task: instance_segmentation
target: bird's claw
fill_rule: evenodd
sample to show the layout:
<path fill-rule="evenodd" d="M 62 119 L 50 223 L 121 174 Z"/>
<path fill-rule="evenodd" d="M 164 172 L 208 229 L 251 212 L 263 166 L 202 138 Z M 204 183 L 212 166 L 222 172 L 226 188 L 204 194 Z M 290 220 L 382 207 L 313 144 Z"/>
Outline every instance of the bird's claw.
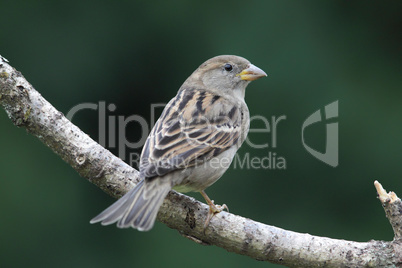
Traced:
<path fill-rule="evenodd" d="M 210 221 L 214 215 L 221 212 L 225 209 L 229 212 L 228 206 L 226 204 L 220 205 L 215 205 L 213 200 L 212 200 L 210 205 L 209 203 L 209 210 L 206 221 L 205 220 L 204 227 L 204 231 L 208 226 Z"/>

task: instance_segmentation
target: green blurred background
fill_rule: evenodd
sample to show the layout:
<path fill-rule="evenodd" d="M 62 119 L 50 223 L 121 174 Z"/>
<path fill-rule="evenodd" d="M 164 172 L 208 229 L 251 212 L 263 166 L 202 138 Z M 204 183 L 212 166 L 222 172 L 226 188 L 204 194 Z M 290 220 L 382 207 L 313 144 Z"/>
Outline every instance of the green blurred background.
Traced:
<path fill-rule="evenodd" d="M 218 204 L 227 203 L 232 212 L 264 223 L 299 232 L 357 241 L 392 240 L 393 233 L 376 196 L 373 182 L 376 178 L 387 188 L 402 196 L 401 165 L 402 104 L 401 51 L 402 1 L 203 1 L 8 1 L 0 0 L 0 54 L 8 59 L 48 101 L 65 114 L 77 104 L 104 101 L 118 108 L 107 116 L 128 116 L 136 114 L 149 120 L 151 103 L 166 103 L 173 97 L 183 81 L 206 59 L 221 54 L 241 55 L 268 73 L 268 77 L 252 83 L 248 88 L 246 98 L 251 114 L 267 117 L 285 115 L 286 119 L 278 124 L 276 148 L 254 149 L 246 145 L 239 151 L 239 156 L 263 157 L 270 152 L 286 158 L 286 170 L 270 169 L 230 169 L 221 180 L 206 191 Z M 234 254 L 213 246 L 201 246 L 182 237 L 175 231 L 157 222 L 152 231 L 145 233 L 132 230 L 120 230 L 113 226 L 90 225 L 89 220 L 114 201 L 99 189 L 78 176 L 76 172 L 35 138 L 14 126 L 1 108 L 0 161 L 0 266 L 6 267 L 132 267 L 139 265 L 177 267 L 278 267 Z M 339 106 L 339 128 L 339 166 L 334 168 L 316 159 L 305 150 L 301 141 L 301 125 L 310 114 L 337 99 Z M 98 116 L 96 111 L 86 110 L 76 115 L 72 121 L 94 138 L 98 139 Z M 325 143 L 325 122 L 306 130 L 306 142 L 314 148 L 323 152 Z M 255 143 L 271 143 L 271 133 L 252 133 L 249 138 Z M 138 140 L 141 133 L 136 124 L 129 124 L 126 134 L 130 141 Z M 261 127 L 261 122 L 253 122 L 252 127 Z M 113 153 L 118 154 L 116 148 L 109 148 Z M 194 197 L 203 200 L 196 192 Z"/>

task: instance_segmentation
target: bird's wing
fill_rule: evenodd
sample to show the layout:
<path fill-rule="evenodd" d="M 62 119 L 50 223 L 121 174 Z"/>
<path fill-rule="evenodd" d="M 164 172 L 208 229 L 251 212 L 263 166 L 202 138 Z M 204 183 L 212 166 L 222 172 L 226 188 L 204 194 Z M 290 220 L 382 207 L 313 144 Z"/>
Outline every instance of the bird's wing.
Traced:
<path fill-rule="evenodd" d="M 157 176 L 161 176 L 178 169 L 182 169 L 203 163 L 219 154 L 239 142 L 239 138 L 243 135 L 242 130 L 242 124 L 243 116 L 241 109 L 223 97 L 206 91 L 182 89 L 175 98 L 168 103 L 145 143 L 141 157 L 140 169 L 141 175 L 145 178 L 151 178 Z"/>

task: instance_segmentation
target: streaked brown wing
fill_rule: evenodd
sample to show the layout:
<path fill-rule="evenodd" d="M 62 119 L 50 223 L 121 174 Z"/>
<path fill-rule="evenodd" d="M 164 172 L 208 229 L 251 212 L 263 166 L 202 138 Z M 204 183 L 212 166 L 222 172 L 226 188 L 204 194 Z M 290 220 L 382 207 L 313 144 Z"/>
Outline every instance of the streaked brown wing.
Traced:
<path fill-rule="evenodd" d="M 142 176 L 146 178 L 150 178 L 164 175 L 172 171 L 189 167 L 202 163 L 212 158 L 237 143 L 241 134 L 241 122 L 242 118 L 240 109 L 224 98 L 205 91 L 185 90 L 181 90 L 176 97 L 169 102 L 165 108 L 160 118 L 155 125 L 148 138 L 144 146 L 141 157 L 140 171 Z"/>

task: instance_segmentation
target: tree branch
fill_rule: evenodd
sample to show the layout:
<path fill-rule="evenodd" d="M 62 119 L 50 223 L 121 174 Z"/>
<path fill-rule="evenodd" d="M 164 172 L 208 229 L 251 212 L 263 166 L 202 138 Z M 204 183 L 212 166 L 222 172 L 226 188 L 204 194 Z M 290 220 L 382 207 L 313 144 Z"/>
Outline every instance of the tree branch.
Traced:
<path fill-rule="evenodd" d="M 203 226 L 208 210 L 208 206 L 182 194 L 172 191 L 166 199 L 158 214 L 158 220 L 177 230 L 184 236 L 198 243 L 206 245 L 216 245 L 229 251 L 248 256 L 252 258 L 293 267 L 394 267 L 402 264 L 402 248 L 401 244 L 402 224 L 402 201 L 393 193 L 387 194 L 378 182 L 375 182 L 379 197 L 395 233 L 395 238 L 392 242 L 374 241 L 362 243 L 315 236 L 288 231 L 225 212 L 218 213 L 211 221 L 209 226 L 204 233 Z M 138 172 L 101 146 L 69 121 L 37 92 L 25 79 L 21 74 L 8 64 L 6 59 L 0 56 L 0 103 L 16 126 L 25 128 L 28 132 L 37 137 L 68 163 L 81 175 L 113 197 L 117 198 L 121 196 L 134 186 L 138 179 Z"/>

